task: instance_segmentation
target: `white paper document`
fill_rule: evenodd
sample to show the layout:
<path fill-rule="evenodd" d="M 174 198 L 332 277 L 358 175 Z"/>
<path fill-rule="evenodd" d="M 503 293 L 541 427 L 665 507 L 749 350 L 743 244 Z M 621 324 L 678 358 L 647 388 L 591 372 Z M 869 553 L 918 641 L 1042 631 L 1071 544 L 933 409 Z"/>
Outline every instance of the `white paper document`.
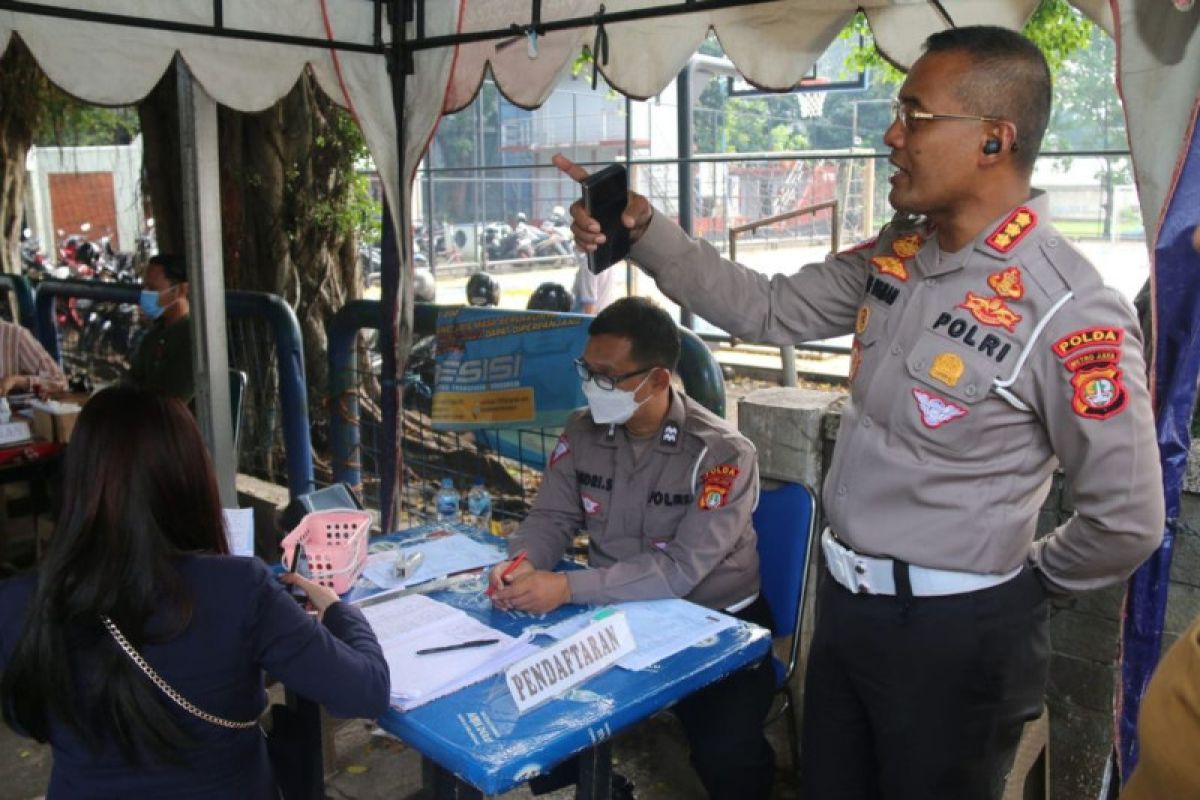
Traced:
<path fill-rule="evenodd" d="M 624 612 L 638 648 L 617 662 L 617 666 L 631 670 L 641 670 L 738 624 L 737 618 L 679 599 L 660 600 L 618 603 L 610 607 Z M 594 615 L 582 614 L 537 632 L 558 639 L 571 635 L 589 624 Z"/>
<path fill-rule="evenodd" d="M 391 681 L 392 704 L 404 712 L 489 677 L 538 649 L 525 638 L 515 638 L 487 626 L 460 610 L 422 595 L 414 594 L 363 607 L 362 611 L 375 632 L 389 666 Z M 496 640 L 494 644 L 422 655 L 416 651 L 476 641 Z"/>
<path fill-rule="evenodd" d="M 462 534 L 452 534 L 443 537 L 431 538 L 406 546 L 374 553 L 368 557 L 363 575 L 374 584 L 385 589 L 405 587 L 440 578 L 462 571 L 486 567 L 507 559 L 506 553 L 498 547 L 480 543 Z M 406 578 L 398 576 L 395 569 L 398 558 L 414 552 L 423 553 L 423 560 L 412 576 Z"/>
<path fill-rule="evenodd" d="M 223 512 L 230 553 L 237 556 L 254 556 L 254 508 L 224 508 Z"/>

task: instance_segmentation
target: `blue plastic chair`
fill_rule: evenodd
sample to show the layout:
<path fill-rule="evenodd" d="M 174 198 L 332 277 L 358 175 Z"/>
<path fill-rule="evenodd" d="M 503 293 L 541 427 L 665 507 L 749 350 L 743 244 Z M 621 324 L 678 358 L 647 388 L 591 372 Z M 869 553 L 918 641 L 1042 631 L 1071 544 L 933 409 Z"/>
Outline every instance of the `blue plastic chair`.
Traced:
<path fill-rule="evenodd" d="M 773 636 L 777 640 L 791 637 L 787 663 L 773 656 L 776 679 L 776 691 L 784 697 L 781 706 L 764 724 L 768 724 L 786 714 L 794 770 L 799 770 L 799 737 L 794 709 L 795 703 L 791 682 L 798 663 L 801 623 L 810 557 L 815 539 L 816 516 L 814 496 L 806 486 L 795 483 L 780 483 L 775 487 L 762 489 L 752 518 L 757 535 L 761 580 L 761 594 L 766 600 L 774 620 Z"/>

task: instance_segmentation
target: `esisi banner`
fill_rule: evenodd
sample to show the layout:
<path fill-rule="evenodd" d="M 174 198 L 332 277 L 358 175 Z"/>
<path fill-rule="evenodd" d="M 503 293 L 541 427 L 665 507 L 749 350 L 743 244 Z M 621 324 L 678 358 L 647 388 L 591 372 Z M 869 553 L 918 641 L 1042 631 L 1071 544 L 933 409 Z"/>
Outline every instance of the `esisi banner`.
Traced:
<path fill-rule="evenodd" d="M 432 418 L 434 429 L 455 431 L 506 428 L 560 428 L 572 410 L 587 404 L 572 362 L 584 351 L 590 316 L 464 307 L 442 310 L 437 321 L 437 352 Z"/>

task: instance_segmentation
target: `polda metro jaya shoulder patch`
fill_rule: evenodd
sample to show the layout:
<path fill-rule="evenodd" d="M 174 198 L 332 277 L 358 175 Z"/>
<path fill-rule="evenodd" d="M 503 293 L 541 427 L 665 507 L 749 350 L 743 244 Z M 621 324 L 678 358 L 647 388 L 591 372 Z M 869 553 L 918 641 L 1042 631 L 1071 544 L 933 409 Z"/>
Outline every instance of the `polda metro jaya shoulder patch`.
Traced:
<path fill-rule="evenodd" d="M 711 469 L 703 475 L 702 487 L 698 500 L 699 507 L 704 510 L 713 510 L 727 505 L 729 493 L 739 472 L 739 468 L 732 464 L 722 464 Z"/>
<path fill-rule="evenodd" d="M 1071 376 L 1071 383 L 1074 388 L 1072 406 L 1075 413 L 1083 418 L 1103 420 L 1118 414 L 1126 407 L 1128 398 L 1122 379 L 1122 372 L 1113 364 L 1087 369 L 1080 369 Z"/>
<path fill-rule="evenodd" d="M 1103 326 L 1098 326 L 1078 330 L 1070 333 L 1055 341 L 1052 346 L 1053 352 L 1061 359 L 1065 359 L 1080 351 L 1093 348 L 1110 348 L 1119 349 L 1123 341 L 1124 331 L 1121 327 Z"/>

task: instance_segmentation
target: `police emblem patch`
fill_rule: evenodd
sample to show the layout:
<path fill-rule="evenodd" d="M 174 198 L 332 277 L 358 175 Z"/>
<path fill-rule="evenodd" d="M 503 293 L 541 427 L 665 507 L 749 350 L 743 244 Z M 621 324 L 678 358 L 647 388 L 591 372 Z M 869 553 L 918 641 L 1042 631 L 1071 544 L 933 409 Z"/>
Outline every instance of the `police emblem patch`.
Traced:
<path fill-rule="evenodd" d="M 870 308 L 864 305 L 859 308 L 857 313 L 855 327 L 855 333 L 861 335 L 866 329 L 868 325 L 870 316 Z"/>
<path fill-rule="evenodd" d="M 966 309 L 982 324 L 990 326 L 1001 327 L 1011 333 L 1015 331 L 1016 325 L 1022 320 L 1022 316 L 1010 309 L 1002 297 L 988 297 L 968 291 L 964 302 L 960 303 L 957 307 Z"/>
<path fill-rule="evenodd" d="M 663 428 L 659 443 L 666 444 L 674 444 L 678 441 L 679 430 L 678 426 L 673 423 L 669 423 Z"/>
<path fill-rule="evenodd" d="M 963 360 L 959 355 L 949 352 L 939 353 L 934 359 L 929 371 L 930 377 L 943 383 L 950 387 L 955 387 L 963 373 L 965 365 Z"/>
<path fill-rule="evenodd" d="M 871 259 L 871 262 L 881 273 L 893 276 L 903 282 L 908 280 L 909 274 L 904 261 L 899 258 L 892 256 L 876 256 Z"/>
<path fill-rule="evenodd" d="M 918 234 L 907 234 L 897 238 L 892 244 L 893 253 L 901 258 L 906 259 L 914 257 L 920 250 L 923 245 L 923 240 Z"/>
<path fill-rule="evenodd" d="M 1112 365 L 1089 369 L 1082 369 L 1072 375 L 1071 382 L 1075 390 L 1072 400 L 1073 409 L 1080 417 L 1103 420 L 1120 413 L 1127 405 L 1127 395 L 1121 377 L 1121 371 Z"/>
<path fill-rule="evenodd" d="M 595 515 L 601 511 L 601 504 L 596 500 L 585 493 L 581 493 L 581 502 L 585 513 L 589 515 Z"/>
<path fill-rule="evenodd" d="M 861 365 L 862 355 L 862 347 L 861 342 L 855 339 L 852 345 L 848 378 L 848 382 L 853 383 Z"/>
<path fill-rule="evenodd" d="M 1032 210 L 1026 207 L 1019 207 L 1005 221 L 1001 223 L 985 241 L 991 247 L 1001 253 L 1007 253 L 1017 246 L 1036 226 L 1037 216 Z"/>
<path fill-rule="evenodd" d="M 721 464 L 707 471 L 702 478 L 702 486 L 698 499 L 698 506 L 704 510 L 713 510 L 725 506 L 728 500 L 728 495 L 740 470 L 734 464 Z"/>
<path fill-rule="evenodd" d="M 565 434 L 561 434 L 551 454 L 548 465 L 553 466 L 566 455 L 571 452 L 571 448 Z"/>
<path fill-rule="evenodd" d="M 922 423 L 928 428 L 935 429 L 967 414 L 967 410 L 961 406 L 920 389 L 914 388 L 912 393 L 916 401 Z"/>
<path fill-rule="evenodd" d="M 987 281 L 988 285 L 998 296 L 1009 299 L 1021 299 L 1024 295 L 1023 285 L 1019 268 L 1012 266 L 988 276 Z"/>

